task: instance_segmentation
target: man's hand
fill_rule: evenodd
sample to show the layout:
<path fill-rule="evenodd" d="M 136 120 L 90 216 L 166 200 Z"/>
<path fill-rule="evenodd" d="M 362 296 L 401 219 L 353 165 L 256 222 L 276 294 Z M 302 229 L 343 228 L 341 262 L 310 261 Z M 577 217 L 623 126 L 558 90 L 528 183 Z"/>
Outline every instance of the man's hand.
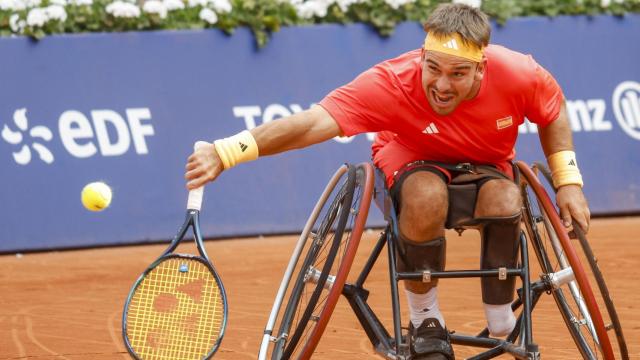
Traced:
<path fill-rule="evenodd" d="M 192 190 L 201 186 L 202 186 L 208 182 L 215 180 L 224 169 L 223 165 L 213 144 L 208 144 L 199 148 L 189 157 L 187 162 L 185 178 L 187 182 L 186 186 L 188 190 Z"/>
<path fill-rule="evenodd" d="M 556 195 L 556 202 L 560 210 L 560 215 L 566 228 L 571 228 L 572 224 L 572 216 L 584 232 L 588 232 L 590 217 L 590 211 L 586 200 L 580 186 L 576 185 L 566 185 L 559 188 Z"/>

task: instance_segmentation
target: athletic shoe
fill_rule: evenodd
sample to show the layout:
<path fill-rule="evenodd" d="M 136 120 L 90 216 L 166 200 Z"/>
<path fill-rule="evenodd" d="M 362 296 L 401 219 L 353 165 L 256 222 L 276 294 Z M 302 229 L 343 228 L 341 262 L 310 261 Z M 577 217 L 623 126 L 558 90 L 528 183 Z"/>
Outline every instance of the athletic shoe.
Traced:
<path fill-rule="evenodd" d="M 436 318 L 429 318 L 424 320 L 418 328 L 414 328 L 413 323 L 410 323 L 409 329 L 410 339 L 410 347 L 413 360 L 454 360 L 454 355 L 448 332 L 444 329 Z"/>

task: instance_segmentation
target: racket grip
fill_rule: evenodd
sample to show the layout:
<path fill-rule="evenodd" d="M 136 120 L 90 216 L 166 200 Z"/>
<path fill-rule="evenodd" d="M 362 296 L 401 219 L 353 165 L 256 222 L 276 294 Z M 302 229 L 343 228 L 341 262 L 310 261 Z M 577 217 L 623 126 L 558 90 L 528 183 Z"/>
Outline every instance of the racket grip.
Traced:
<path fill-rule="evenodd" d="M 196 210 L 200 212 L 203 198 L 204 186 L 200 187 L 189 191 L 187 206 L 187 210 Z M 197 141 L 194 145 L 194 151 L 201 147 L 209 143 L 202 141 Z"/>

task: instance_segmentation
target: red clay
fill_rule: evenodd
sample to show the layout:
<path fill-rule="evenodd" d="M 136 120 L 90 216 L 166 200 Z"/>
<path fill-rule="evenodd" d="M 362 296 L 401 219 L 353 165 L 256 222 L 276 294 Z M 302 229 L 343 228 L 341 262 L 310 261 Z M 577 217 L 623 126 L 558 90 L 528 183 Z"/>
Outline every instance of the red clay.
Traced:
<path fill-rule="evenodd" d="M 165 245 L 140 246 L 29 254 L 19 257 L 12 255 L 0 256 L 0 359 L 129 359 L 121 338 L 121 320 L 123 304 L 130 287 L 138 276 L 164 249 Z M 206 243 L 207 250 L 220 273 L 228 294 L 230 315 L 227 332 L 216 359 L 255 359 L 263 331 L 281 276 L 297 238 L 293 236 L 235 240 L 211 241 Z M 589 236 L 620 316 L 632 359 L 640 359 L 640 285 L 637 278 L 640 258 L 639 233 L 640 217 L 594 220 Z M 371 359 L 374 355 L 373 349 L 345 300 L 340 299 L 313 359 Z M 466 333 L 475 333 L 484 323 L 478 280 L 441 280 L 440 287 L 440 302 L 449 328 Z M 578 357 L 551 296 L 543 296 L 534 314 L 534 339 L 539 344 L 544 359 L 574 359 Z M 452 232 L 448 233 L 448 269 L 478 267 L 479 240 L 476 233 L 468 231 L 461 238 Z M 379 261 L 368 282 L 368 288 L 371 292 L 369 303 L 379 314 L 383 322 L 389 326 L 391 319 L 386 261 Z M 362 240 L 350 277 L 355 275 L 378 236 L 379 231 L 368 231 Z M 473 355 L 473 349 L 455 346 L 456 355 L 460 358 Z M 185 251 L 195 250 L 191 245 L 183 247 Z M 531 275 L 537 277 L 538 271 L 533 269 Z"/>

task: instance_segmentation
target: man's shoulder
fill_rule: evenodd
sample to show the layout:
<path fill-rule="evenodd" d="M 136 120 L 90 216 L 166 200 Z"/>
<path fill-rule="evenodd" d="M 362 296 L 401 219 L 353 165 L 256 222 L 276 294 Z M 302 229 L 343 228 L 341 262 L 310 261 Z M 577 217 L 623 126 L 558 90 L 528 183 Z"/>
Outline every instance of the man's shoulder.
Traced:
<path fill-rule="evenodd" d="M 393 58 L 387 60 L 384 62 L 395 63 L 414 63 L 419 62 L 422 53 L 421 48 L 411 50 L 403 53 Z"/>
<path fill-rule="evenodd" d="M 535 67 L 535 62 L 532 56 L 505 47 L 500 45 L 490 44 L 485 50 L 485 54 L 490 62 L 508 69 L 524 70 L 529 69 L 533 70 Z"/>
<path fill-rule="evenodd" d="M 389 75 L 400 76 L 404 74 L 415 72 L 419 69 L 420 64 L 421 50 L 417 49 L 406 52 L 395 57 L 384 61 L 374 66 L 374 69 Z"/>
<path fill-rule="evenodd" d="M 522 85 L 529 85 L 533 79 L 538 65 L 531 55 L 524 54 L 507 48 L 503 46 L 491 44 L 485 49 L 485 53 L 488 62 L 489 72 L 495 77 L 502 79 L 508 79 L 511 84 L 515 86 Z"/>

